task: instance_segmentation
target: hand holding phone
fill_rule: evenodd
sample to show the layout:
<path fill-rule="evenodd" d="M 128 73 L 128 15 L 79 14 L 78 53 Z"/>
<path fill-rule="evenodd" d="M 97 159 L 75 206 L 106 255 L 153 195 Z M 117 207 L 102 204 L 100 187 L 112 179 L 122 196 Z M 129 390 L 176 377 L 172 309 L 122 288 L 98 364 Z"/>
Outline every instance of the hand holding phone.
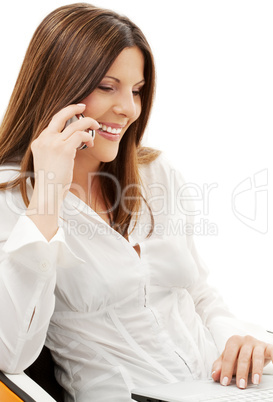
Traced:
<path fill-rule="evenodd" d="M 42 186 L 46 186 L 45 180 L 38 185 L 39 172 L 43 173 L 43 177 L 50 178 L 50 183 L 55 184 L 57 189 L 56 198 L 54 202 L 59 198 L 60 205 L 70 188 L 73 178 L 74 163 L 76 155 L 77 148 L 84 148 L 85 143 L 89 147 L 95 145 L 93 141 L 95 130 L 99 129 L 99 123 L 89 117 L 83 118 L 82 114 L 87 106 L 83 104 L 72 104 L 62 109 L 53 116 L 49 124 L 31 143 L 31 149 L 33 156 L 35 179 L 35 184 L 34 188 L 38 189 Z M 37 189 L 37 201 L 39 198 L 39 192 Z M 81 115 L 82 121 L 78 121 Z M 66 187 L 66 191 L 60 190 Z M 74 124 L 70 124 L 74 121 Z"/>
<path fill-rule="evenodd" d="M 80 144 L 80 149 L 86 144 L 93 146 L 93 141 L 94 135 L 89 125 L 96 130 L 99 128 L 99 123 L 93 119 L 85 117 L 86 121 L 78 122 L 78 118 L 84 118 L 81 114 L 85 109 L 86 105 L 82 104 L 72 105 L 65 107 L 53 116 L 49 124 L 31 143 L 31 149 L 33 157 L 35 180 L 32 196 L 27 210 L 27 214 L 33 221 L 44 236 L 49 241 L 58 230 L 60 210 L 64 199 L 69 191 L 73 180 L 74 165 L 76 154 L 75 150 Z M 63 129 L 76 120 L 74 128 Z"/>

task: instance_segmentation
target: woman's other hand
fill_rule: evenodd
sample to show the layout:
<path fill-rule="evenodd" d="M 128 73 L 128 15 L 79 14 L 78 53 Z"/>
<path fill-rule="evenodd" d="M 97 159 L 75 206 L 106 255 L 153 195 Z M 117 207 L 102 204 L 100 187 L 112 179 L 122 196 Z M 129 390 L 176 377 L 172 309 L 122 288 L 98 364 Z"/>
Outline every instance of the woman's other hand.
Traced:
<path fill-rule="evenodd" d="M 273 345 L 262 342 L 250 336 L 232 336 L 227 342 L 224 350 L 220 357 L 214 362 L 212 370 L 212 378 L 216 381 L 220 382 L 223 385 L 229 385 L 233 375 L 236 375 L 236 385 L 240 388 L 246 388 L 249 374 L 251 374 L 252 383 L 257 385 L 260 383 L 264 366 L 273 360 Z"/>

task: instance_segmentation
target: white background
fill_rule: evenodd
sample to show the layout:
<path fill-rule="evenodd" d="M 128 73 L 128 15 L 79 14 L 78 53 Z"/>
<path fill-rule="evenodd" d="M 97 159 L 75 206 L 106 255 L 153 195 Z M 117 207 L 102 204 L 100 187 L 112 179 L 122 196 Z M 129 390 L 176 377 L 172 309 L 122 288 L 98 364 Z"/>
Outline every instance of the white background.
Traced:
<path fill-rule="evenodd" d="M 167 1 L 153 0 L 93 0 L 95 5 L 113 9 L 128 16 L 141 27 L 149 41 L 155 56 L 157 71 L 157 95 L 151 120 L 147 132 L 147 143 L 164 151 L 176 167 L 180 169 L 187 181 L 192 183 L 192 194 L 196 196 L 196 210 L 200 212 L 196 217 L 196 240 L 199 251 L 211 272 L 210 281 L 218 287 L 231 310 L 241 318 L 258 323 L 273 331 L 272 296 L 273 273 L 272 218 L 272 149 L 271 145 L 273 100 L 273 0 L 171 0 Z M 0 116 L 4 113 L 27 46 L 36 27 L 49 12 L 70 1 L 54 0 L 15 0 L 11 2 L 3 2 L 0 9 L 0 44 L 1 48 L 0 79 Z M 199 198 L 207 185 L 212 187 L 208 197 Z M 234 191 L 237 187 L 236 198 Z"/>

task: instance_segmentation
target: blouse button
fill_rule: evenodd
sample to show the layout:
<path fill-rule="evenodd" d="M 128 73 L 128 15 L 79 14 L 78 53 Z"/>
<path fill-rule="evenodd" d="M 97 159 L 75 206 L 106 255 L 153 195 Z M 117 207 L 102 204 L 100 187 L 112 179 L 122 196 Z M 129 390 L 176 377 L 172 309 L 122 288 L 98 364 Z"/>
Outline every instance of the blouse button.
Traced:
<path fill-rule="evenodd" d="M 42 260 L 39 265 L 41 271 L 44 272 L 45 272 L 49 270 L 51 264 L 50 263 L 48 260 Z"/>

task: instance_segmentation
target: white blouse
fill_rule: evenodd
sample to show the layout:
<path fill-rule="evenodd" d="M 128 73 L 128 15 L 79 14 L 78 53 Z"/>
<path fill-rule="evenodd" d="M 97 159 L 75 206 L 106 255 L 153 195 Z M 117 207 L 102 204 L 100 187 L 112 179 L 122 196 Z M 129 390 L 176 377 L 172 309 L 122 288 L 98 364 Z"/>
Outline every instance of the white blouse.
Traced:
<path fill-rule="evenodd" d="M 135 387 L 209 377 L 212 364 L 222 351 L 226 341 L 232 335 L 249 333 L 268 342 L 271 340 L 263 329 L 240 322 L 232 316 L 216 291 L 207 285 L 207 271 L 196 252 L 190 230 L 193 224 L 191 214 L 192 208 L 185 194 L 185 183 L 180 174 L 161 156 L 151 164 L 141 166 L 142 190 L 153 212 L 154 220 L 154 231 L 151 237 L 147 238 L 150 228 L 150 214 L 143 201 L 140 219 L 128 241 L 115 231 L 88 206 L 73 194 L 69 192 L 63 204 L 57 233 L 48 243 L 35 225 L 25 214 L 25 206 L 18 189 L 0 192 L 0 247 L 0 313 L 1 317 L 0 336 L 0 369 L 9 373 L 20 372 L 28 367 L 37 357 L 44 343 L 50 348 L 56 363 L 56 377 L 66 391 L 66 401 L 130 402 L 130 390 Z M 16 166 L 9 166 L 0 170 L 0 183 L 9 180 L 16 175 Z M 140 258 L 134 248 L 137 243 L 140 247 Z"/>

